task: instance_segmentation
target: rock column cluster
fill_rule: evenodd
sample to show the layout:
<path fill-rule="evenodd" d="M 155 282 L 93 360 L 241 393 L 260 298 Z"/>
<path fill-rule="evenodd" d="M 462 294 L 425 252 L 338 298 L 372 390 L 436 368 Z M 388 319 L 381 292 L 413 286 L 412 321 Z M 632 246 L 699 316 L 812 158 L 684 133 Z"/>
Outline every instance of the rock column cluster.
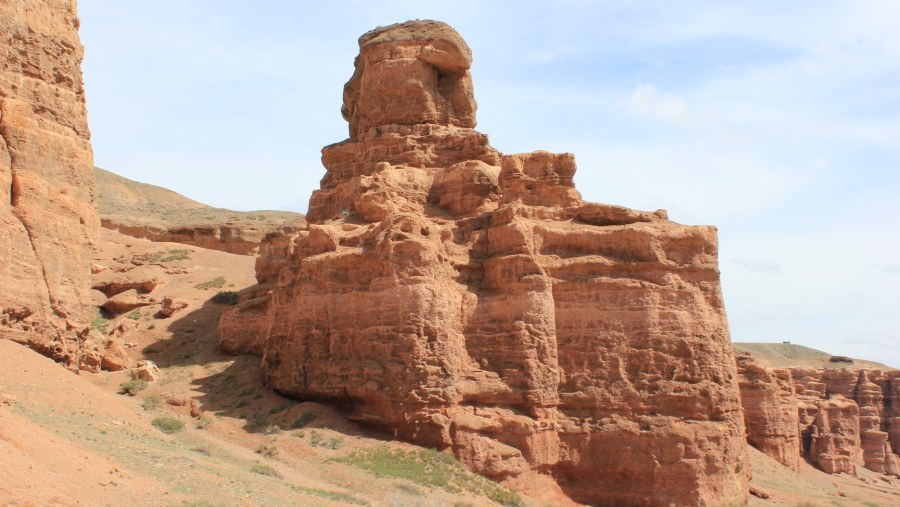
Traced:
<path fill-rule="evenodd" d="M 802 457 L 827 473 L 844 473 L 855 475 L 859 466 L 888 475 L 900 475 L 900 460 L 895 449 L 900 444 L 898 403 L 900 382 L 900 371 L 863 370 L 859 371 L 800 368 L 774 369 L 756 365 L 751 356 L 738 356 L 739 381 L 749 444 L 796 471 Z"/>

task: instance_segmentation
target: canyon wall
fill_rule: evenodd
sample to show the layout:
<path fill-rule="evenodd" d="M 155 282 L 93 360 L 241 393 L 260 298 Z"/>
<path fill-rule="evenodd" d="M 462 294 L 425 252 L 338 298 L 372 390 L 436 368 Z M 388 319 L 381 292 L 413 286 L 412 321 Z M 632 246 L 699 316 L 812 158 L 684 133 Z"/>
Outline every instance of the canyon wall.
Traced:
<path fill-rule="evenodd" d="M 0 338 L 16 340 L 71 366 L 77 366 L 80 359 L 80 345 L 89 332 L 91 243 L 100 224 L 94 204 L 93 164 L 80 66 L 84 52 L 79 39 L 75 0 L 0 0 L 0 118 L 0 291 Z"/>
<path fill-rule="evenodd" d="M 409 441 L 451 451 L 470 469 L 498 480 L 541 474 L 549 476 L 573 499 L 591 504 L 661 506 L 741 503 L 746 501 L 748 474 L 743 417 L 719 280 L 716 228 L 683 226 L 668 220 L 664 211 L 644 212 L 583 201 L 572 183 L 576 167 L 572 154 L 536 153 L 505 155 L 491 147 L 486 136 L 474 130 L 476 107 L 470 73 L 471 51 L 455 31 L 442 23 L 416 20 L 363 34 L 353 76 L 345 87 L 342 112 L 350 127 L 350 138 L 323 149 L 324 178 L 309 202 L 308 230 L 278 240 L 258 267 L 261 284 L 241 299 L 248 306 L 227 312 L 220 326 L 224 349 L 261 354 L 266 385 L 292 397 L 330 401 L 347 407 L 355 418 Z M 249 333 L 239 315 L 256 315 Z"/>
<path fill-rule="evenodd" d="M 900 475 L 900 458 L 897 453 L 898 435 L 896 430 L 900 423 L 900 391 L 900 371 L 805 368 L 775 369 L 756 365 L 750 355 L 739 355 L 737 359 L 741 394 L 749 444 L 794 470 L 799 468 L 800 459 L 804 458 L 827 473 L 844 473 L 855 475 L 859 466 L 888 475 Z"/>

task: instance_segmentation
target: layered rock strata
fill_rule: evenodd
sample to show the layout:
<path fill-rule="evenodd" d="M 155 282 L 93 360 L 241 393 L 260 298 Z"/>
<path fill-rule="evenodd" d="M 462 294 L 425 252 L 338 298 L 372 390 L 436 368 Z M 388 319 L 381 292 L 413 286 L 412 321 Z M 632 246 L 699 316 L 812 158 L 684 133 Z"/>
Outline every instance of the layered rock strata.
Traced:
<path fill-rule="evenodd" d="M 669 221 L 664 211 L 644 212 L 582 201 L 572 182 L 576 166 L 572 154 L 534 153 L 503 156 L 476 130 L 469 47 L 451 27 L 438 22 L 416 21 L 377 29 L 362 36 L 354 74 L 345 87 L 342 113 L 350 125 L 350 139 L 322 149 L 327 174 L 309 202 L 308 225 L 284 251 L 287 257 L 264 301 L 266 311 L 261 333 L 225 346 L 260 352 L 267 385 L 298 398 L 329 400 L 349 407 L 353 418 L 393 432 L 398 438 L 451 451 L 472 470 L 499 480 L 534 473 L 551 475 L 572 499 L 598 505 L 695 505 L 745 502 L 748 476 L 742 413 L 719 280 L 715 228 L 689 227 Z M 223 320 L 224 336 L 241 322 Z"/>
<path fill-rule="evenodd" d="M 93 164 L 80 66 L 83 54 L 77 31 L 76 1 L 72 0 L 2 0 L 0 4 L 0 108 L 0 281 L 0 337 L 24 343 L 44 354 L 73 366 L 80 362 L 81 345 L 89 330 L 91 243 L 99 224 L 94 204 Z"/>
<path fill-rule="evenodd" d="M 819 404 L 822 400 L 837 396 L 850 401 L 856 408 L 858 420 L 855 427 L 851 421 L 843 425 L 842 431 L 848 434 L 855 433 L 858 449 L 848 449 L 847 453 L 854 456 L 854 463 L 874 471 L 891 475 L 900 475 L 900 459 L 897 454 L 900 435 L 892 435 L 891 430 L 898 416 L 896 400 L 900 376 L 900 371 L 860 370 L 815 370 L 796 368 L 792 372 L 797 379 L 798 391 L 807 403 Z M 816 457 L 811 453 L 811 459 L 817 463 Z M 811 447 L 809 452 L 813 453 L 816 449 Z M 849 435 L 844 441 L 850 443 Z"/>
<path fill-rule="evenodd" d="M 827 473 L 856 474 L 858 466 L 889 475 L 900 475 L 900 459 L 896 451 L 897 433 L 897 388 L 900 384 L 900 371 L 861 370 L 857 371 L 805 368 L 775 369 L 758 366 L 748 354 L 737 357 L 741 393 L 749 444 L 796 471 L 801 456 Z"/>

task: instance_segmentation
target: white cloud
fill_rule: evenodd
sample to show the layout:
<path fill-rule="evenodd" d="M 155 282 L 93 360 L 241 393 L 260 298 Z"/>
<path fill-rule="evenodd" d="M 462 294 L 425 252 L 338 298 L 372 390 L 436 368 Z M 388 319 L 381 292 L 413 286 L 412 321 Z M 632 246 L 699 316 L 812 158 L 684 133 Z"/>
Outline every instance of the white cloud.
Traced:
<path fill-rule="evenodd" d="M 661 90 L 651 84 L 640 84 L 625 98 L 625 103 L 628 114 L 636 117 L 659 121 L 675 123 L 685 123 L 691 120 L 687 105 L 683 99 L 677 95 Z"/>

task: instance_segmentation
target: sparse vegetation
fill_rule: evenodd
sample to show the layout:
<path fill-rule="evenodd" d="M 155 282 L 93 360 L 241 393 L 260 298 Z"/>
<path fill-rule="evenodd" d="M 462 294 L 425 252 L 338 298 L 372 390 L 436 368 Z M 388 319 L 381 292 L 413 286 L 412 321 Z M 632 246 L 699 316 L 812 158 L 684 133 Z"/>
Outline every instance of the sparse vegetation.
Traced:
<path fill-rule="evenodd" d="M 148 382 L 140 379 L 134 379 L 120 384 L 119 390 L 120 394 L 127 394 L 131 396 L 136 396 L 138 392 L 139 392 L 145 389 L 149 386 Z"/>
<path fill-rule="evenodd" d="M 238 303 L 239 293 L 234 291 L 220 291 L 211 298 L 212 302 L 219 304 L 234 306 Z"/>
<path fill-rule="evenodd" d="M 420 489 L 413 485 L 406 483 L 402 483 L 397 486 L 397 489 L 407 494 L 415 496 L 423 496 L 424 494 L 423 490 Z"/>
<path fill-rule="evenodd" d="M 519 495 L 485 478 L 470 473 L 451 455 L 427 449 L 416 451 L 393 450 L 384 446 L 364 451 L 358 451 L 334 460 L 351 465 L 379 475 L 403 479 L 427 487 L 437 487 L 452 493 L 466 491 L 478 495 L 483 495 L 504 506 L 519 506 L 524 505 Z"/>
<path fill-rule="evenodd" d="M 357 505 L 368 505 L 368 503 L 364 501 L 347 494 L 313 488 L 309 488 L 296 485 L 291 485 L 290 488 L 297 492 L 339 502 Z"/>
<path fill-rule="evenodd" d="M 91 318 L 91 328 L 104 335 L 106 335 L 108 330 L 108 325 L 111 320 L 107 317 L 102 309 L 94 306 L 93 311 Z"/>
<path fill-rule="evenodd" d="M 270 415 L 273 415 L 284 411 L 288 409 L 294 405 L 294 403 L 290 401 L 287 401 L 277 406 L 270 410 Z"/>
<path fill-rule="evenodd" d="M 276 424 L 271 424 L 273 425 L 268 425 L 264 428 L 263 433 L 267 435 L 270 435 L 279 434 L 283 432 L 283 430 L 280 426 Z"/>
<path fill-rule="evenodd" d="M 257 453 L 267 457 L 275 457 L 278 453 L 278 448 L 273 444 L 265 444 L 256 449 Z"/>
<path fill-rule="evenodd" d="M 205 429 L 210 426 L 214 423 L 214 418 L 207 416 L 201 416 L 197 421 L 196 427 L 199 429 Z"/>
<path fill-rule="evenodd" d="M 251 467 L 251 471 L 258 474 L 277 478 L 281 479 L 282 476 L 277 470 L 270 466 L 261 464 L 256 464 Z"/>
<path fill-rule="evenodd" d="M 297 429 L 303 428 L 316 419 L 316 415 L 313 413 L 308 411 L 304 411 L 297 418 L 292 425 L 292 428 Z"/>
<path fill-rule="evenodd" d="M 163 404 L 164 400 L 163 396 L 155 394 L 152 394 L 145 397 L 142 403 L 142 407 L 146 410 L 152 410 L 157 408 Z"/>
<path fill-rule="evenodd" d="M 255 414 L 252 419 L 247 424 L 247 429 L 254 432 L 259 431 L 263 431 L 268 425 L 269 427 L 267 415 L 263 414 Z"/>
<path fill-rule="evenodd" d="M 331 450 L 339 450 L 343 445 L 343 437 L 336 436 L 338 437 L 330 437 L 321 445 L 324 447 Z"/>
<path fill-rule="evenodd" d="M 220 289 L 225 285 L 226 281 L 225 277 L 220 276 L 216 278 L 205 282 L 203 282 L 195 285 L 194 288 L 204 290 L 213 289 Z"/>
<path fill-rule="evenodd" d="M 322 441 L 322 436 L 321 432 L 317 430 L 313 430 L 310 434 L 310 444 L 314 447 L 315 447 L 319 446 Z"/>
<path fill-rule="evenodd" d="M 125 315 L 126 318 L 133 320 L 139 320 L 141 316 L 141 313 L 139 309 L 135 309 Z"/>
<path fill-rule="evenodd" d="M 188 259 L 190 258 L 190 250 L 184 249 L 172 249 L 153 253 L 147 261 L 152 264 L 169 262 Z"/>
<path fill-rule="evenodd" d="M 184 428 L 184 423 L 180 420 L 169 417 L 158 417 L 151 421 L 152 425 L 164 433 L 169 434 L 177 433 Z"/>

